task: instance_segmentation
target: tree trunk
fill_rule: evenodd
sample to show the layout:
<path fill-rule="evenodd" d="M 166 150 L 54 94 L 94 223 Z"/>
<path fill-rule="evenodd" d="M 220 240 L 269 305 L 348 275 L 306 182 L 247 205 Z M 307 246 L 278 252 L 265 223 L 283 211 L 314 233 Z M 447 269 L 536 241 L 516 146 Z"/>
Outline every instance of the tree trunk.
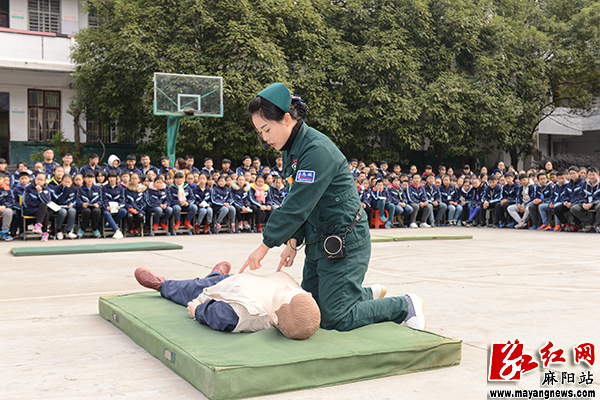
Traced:
<path fill-rule="evenodd" d="M 81 151 L 80 128 L 79 120 L 80 112 L 78 111 L 73 113 L 74 123 L 74 140 L 75 152 L 74 157 L 77 162 L 81 159 Z"/>
<path fill-rule="evenodd" d="M 515 169 L 516 171 L 518 168 L 519 155 L 516 148 L 514 148 L 510 150 L 511 164 Z"/>

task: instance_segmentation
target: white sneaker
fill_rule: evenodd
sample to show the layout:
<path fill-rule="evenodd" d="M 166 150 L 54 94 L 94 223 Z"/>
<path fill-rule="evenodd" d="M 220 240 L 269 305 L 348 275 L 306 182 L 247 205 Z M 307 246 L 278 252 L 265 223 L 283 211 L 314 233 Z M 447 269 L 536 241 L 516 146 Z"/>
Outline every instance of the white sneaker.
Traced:
<path fill-rule="evenodd" d="M 429 228 L 432 227 L 428 224 L 424 222 L 423 221 L 420 225 L 420 228 Z"/>
<path fill-rule="evenodd" d="M 58 232 L 56 236 L 56 239 L 59 240 L 63 240 L 64 238 L 64 236 L 62 232 Z"/>
<path fill-rule="evenodd" d="M 77 235 L 73 232 L 69 232 L 68 234 L 67 232 L 67 237 L 72 240 L 77 238 Z"/>
<path fill-rule="evenodd" d="M 418 225 L 414 222 L 410 224 L 409 227 L 410 228 L 418 228 Z"/>
<path fill-rule="evenodd" d="M 405 321 L 406 325 L 414 329 L 420 330 L 424 330 L 425 328 L 424 305 L 424 301 L 420 297 L 415 294 L 406 294 L 406 296 L 410 297 L 412 304 L 414 309 L 415 315 L 409 319 Z"/>
<path fill-rule="evenodd" d="M 384 286 L 380 284 L 375 284 L 370 286 L 369 286 L 372 290 L 374 300 L 384 298 L 387 293 L 387 288 Z"/>
<path fill-rule="evenodd" d="M 119 230 L 117 230 L 112 237 L 114 239 L 123 239 L 123 235 L 121 231 Z"/>

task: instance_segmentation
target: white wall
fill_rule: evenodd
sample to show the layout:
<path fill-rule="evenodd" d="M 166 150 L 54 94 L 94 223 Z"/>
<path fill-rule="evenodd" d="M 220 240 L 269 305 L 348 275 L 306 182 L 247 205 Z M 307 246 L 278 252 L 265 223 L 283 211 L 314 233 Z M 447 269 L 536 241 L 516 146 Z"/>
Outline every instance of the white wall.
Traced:
<path fill-rule="evenodd" d="M 27 0 L 9 0 L 9 26 L 11 29 L 26 30 L 28 29 L 28 25 Z"/>

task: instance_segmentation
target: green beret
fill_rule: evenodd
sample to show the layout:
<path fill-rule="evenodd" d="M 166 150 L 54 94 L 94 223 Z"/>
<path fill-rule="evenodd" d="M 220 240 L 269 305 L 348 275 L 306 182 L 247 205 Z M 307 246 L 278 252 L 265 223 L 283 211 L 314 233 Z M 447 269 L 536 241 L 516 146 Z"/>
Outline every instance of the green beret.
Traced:
<path fill-rule="evenodd" d="M 282 83 L 274 83 L 269 86 L 256 95 L 271 102 L 285 113 L 289 112 L 290 107 L 291 103 L 291 98 L 290 93 L 286 86 Z"/>

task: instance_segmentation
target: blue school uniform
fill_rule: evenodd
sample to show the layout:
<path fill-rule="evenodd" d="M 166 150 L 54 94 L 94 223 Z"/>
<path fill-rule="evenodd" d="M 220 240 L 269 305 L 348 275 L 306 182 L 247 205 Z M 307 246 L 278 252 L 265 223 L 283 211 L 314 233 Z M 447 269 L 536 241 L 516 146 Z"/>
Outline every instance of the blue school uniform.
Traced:
<path fill-rule="evenodd" d="M 555 206 L 562 204 L 565 202 L 569 202 L 570 200 L 571 191 L 568 184 L 564 183 L 563 185 L 557 184 L 555 185 L 554 198 L 552 202 Z"/>
<path fill-rule="evenodd" d="M 189 169 L 190 174 L 191 173 L 200 173 L 200 171 L 197 167 L 193 166 Z"/>
<path fill-rule="evenodd" d="M 98 171 L 102 170 L 102 168 L 98 165 L 95 166 L 95 168 L 92 168 L 88 163 L 80 169 L 79 173 L 80 173 L 85 176 L 85 173 L 89 171 L 93 172 L 94 174 L 95 175 L 96 175 Z"/>
<path fill-rule="evenodd" d="M 447 205 L 450 205 L 450 202 L 458 202 L 458 190 L 455 185 L 454 186 L 451 182 L 448 187 L 447 187 L 443 185 L 439 188 L 441 200 Z"/>
<path fill-rule="evenodd" d="M 242 165 L 236 169 L 236 173 L 238 176 L 242 175 L 242 176 L 247 172 L 249 172 L 249 169 L 246 168 Z"/>
<path fill-rule="evenodd" d="M 11 189 L 7 190 L 0 188 L 0 206 L 4 206 L 8 208 L 13 208 L 14 203 L 13 194 Z"/>
<path fill-rule="evenodd" d="M 198 186 L 196 186 L 195 191 L 196 205 L 197 203 L 200 208 L 200 204 L 204 201 L 210 206 L 212 204 L 211 201 L 211 191 L 206 185 L 204 189 L 203 189 Z"/>
<path fill-rule="evenodd" d="M 387 203 L 390 203 L 390 196 L 387 189 L 385 187 L 384 189 L 380 191 L 376 190 L 372 190 L 371 197 L 371 207 L 375 209 L 379 207 L 378 206 L 377 204 L 379 200 L 384 200 L 386 204 Z"/>
<path fill-rule="evenodd" d="M 542 187 L 539 188 L 540 194 L 540 198 L 542 199 L 542 203 L 551 203 L 554 197 L 555 184 L 551 182 L 548 182 L 546 186 Z"/>
<path fill-rule="evenodd" d="M 492 208 L 503 199 L 503 189 L 500 184 L 496 184 L 493 188 L 489 185 L 487 185 L 484 191 L 483 197 L 483 201 L 488 201 L 490 205 L 490 208 Z"/>
<path fill-rule="evenodd" d="M 141 169 L 135 167 L 131 169 L 131 168 L 126 167 L 122 169 L 121 172 L 126 172 L 130 175 L 134 173 L 138 174 L 138 175 L 141 179 L 142 175 L 143 177 Z"/>
<path fill-rule="evenodd" d="M 187 183 L 183 183 L 183 189 L 186 197 L 186 201 L 191 205 L 196 203 L 195 194 L 192 189 Z M 171 201 L 171 206 L 180 205 L 178 198 L 178 187 L 174 184 L 170 187 Z"/>
<path fill-rule="evenodd" d="M 592 185 L 588 179 L 582 186 L 582 194 L 580 203 L 582 204 L 587 203 L 596 204 L 600 203 L 600 180 L 597 181 L 595 185 Z"/>
<path fill-rule="evenodd" d="M 269 187 L 269 196 L 272 200 L 272 204 L 276 206 L 281 206 L 287 194 L 286 190 L 284 185 L 282 189 L 276 189 L 273 185 Z"/>
<path fill-rule="evenodd" d="M 244 207 L 248 207 L 248 209 L 251 205 L 249 190 L 245 190 L 244 188 L 240 188 L 238 189 L 232 189 L 231 192 L 232 197 L 234 205 L 240 208 Z"/>
<path fill-rule="evenodd" d="M 122 171 L 120 167 L 115 167 L 108 165 L 104 168 L 104 170 L 108 177 L 108 173 L 113 170 L 116 171 L 118 176 L 120 177 Z"/>
<path fill-rule="evenodd" d="M 40 194 L 37 190 L 34 182 L 33 182 L 27 186 L 23 192 L 23 203 L 22 207 L 24 215 L 34 215 L 37 211 L 41 203 L 48 204 L 51 200 L 51 193 L 47 186 L 48 185 L 44 185 Z"/>
<path fill-rule="evenodd" d="M 217 185 L 213 187 L 211 194 L 212 204 L 214 208 L 219 209 L 223 207 L 224 203 L 232 204 L 233 200 L 230 189 L 226 185 L 222 188 Z"/>
<path fill-rule="evenodd" d="M 102 205 L 105 210 L 108 207 L 110 202 L 117 202 L 120 208 L 125 208 L 127 201 L 125 191 L 125 187 L 119 184 L 117 184 L 113 187 L 107 184 L 102 187 Z"/>
<path fill-rule="evenodd" d="M 211 168 L 210 170 L 205 167 L 203 167 L 201 171 L 200 169 L 200 174 L 202 174 L 208 177 L 208 176 L 212 176 L 214 172 L 216 172 L 214 168 Z M 190 172 L 192 172 L 191 170 Z"/>
<path fill-rule="evenodd" d="M 427 194 L 423 185 L 417 187 L 412 183 L 408 186 L 407 191 L 407 199 L 408 197 L 410 203 L 415 203 L 417 204 L 422 202 L 426 202 L 428 201 L 427 196 Z"/>
<path fill-rule="evenodd" d="M 275 166 L 271 168 L 271 175 L 276 176 L 283 176 L 283 171 L 276 166 Z M 358 175 L 359 174 L 355 175 L 358 176 Z"/>
<path fill-rule="evenodd" d="M 64 187 L 60 184 L 63 182 L 59 182 L 53 177 L 47 184 L 49 189 L 51 193 L 52 201 L 56 201 L 54 200 L 59 197 Z"/>
<path fill-rule="evenodd" d="M 21 199 L 22 199 L 25 188 L 30 185 L 23 186 L 19 181 L 12 190 L 13 200 L 13 208 L 19 210 L 21 210 Z"/>
<path fill-rule="evenodd" d="M 132 208 L 136 210 L 140 214 L 145 214 L 146 204 L 146 194 L 145 196 L 146 187 L 142 185 L 132 190 L 128 188 L 125 189 L 126 204 L 125 206 L 128 210 Z"/>
<path fill-rule="evenodd" d="M 148 212 L 152 212 L 155 207 L 159 207 L 164 204 L 170 206 L 172 202 L 170 190 L 166 188 L 162 189 L 151 189 L 151 188 L 146 191 L 146 204 Z"/>
<path fill-rule="evenodd" d="M 424 184 L 426 185 L 423 185 L 425 192 L 427 196 L 427 200 L 431 205 L 435 200 L 439 204 L 441 201 L 441 194 L 439 188 L 435 185 L 431 186 L 431 188 L 428 184 Z"/>
<path fill-rule="evenodd" d="M 159 171 L 155 166 L 150 165 L 148 169 L 143 169 L 145 168 L 141 167 L 139 169 L 141 172 L 143 177 L 144 176 L 150 171 L 154 171 L 153 172 L 158 175 Z"/>
<path fill-rule="evenodd" d="M 387 188 L 389 197 L 389 202 L 395 205 L 397 205 L 402 202 L 406 203 L 405 195 L 403 190 L 402 187 L 400 187 L 396 188 L 392 186 Z"/>
<path fill-rule="evenodd" d="M 508 183 L 503 187 L 503 199 L 507 199 L 510 202 L 515 203 L 517 199 L 519 193 L 522 189 L 521 185 L 516 182 L 515 181 L 511 187 Z"/>
<path fill-rule="evenodd" d="M 57 205 L 62 206 L 67 206 L 65 207 L 71 206 L 76 207 L 77 188 L 73 186 L 67 187 L 63 185 L 60 194 L 54 201 Z"/>
<path fill-rule="evenodd" d="M 250 193 L 250 199 L 251 203 L 259 207 L 261 206 L 272 205 L 272 199 L 270 195 L 269 190 L 264 190 L 265 198 L 265 203 L 260 203 L 256 198 L 256 194 L 255 196 L 256 190 L 252 187 L 251 186 Z"/>
<path fill-rule="evenodd" d="M 65 170 L 65 174 L 70 176 L 73 177 L 79 172 L 79 168 L 74 164 L 71 164 L 70 166 L 70 170 L 67 172 L 66 168 Z"/>
<path fill-rule="evenodd" d="M 585 199 L 585 195 L 583 189 L 586 184 L 586 180 L 580 178 L 573 182 L 570 181 L 568 185 L 571 188 L 570 201 L 572 204 L 576 204 L 583 203 Z"/>
<path fill-rule="evenodd" d="M 83 204 L 88 202 L 88 208 L 96 204 L 102 207 L 102 191 L 101 187 L 96 185 L 92 185 L 92 187 L 88 188 L 84 185 L 79 187 L 77 191 L 76 202 L 76 206 L 80 212 L 83 208 Z"/>
<path fill-rule="evenodd" d="M 369 207 L 371 207 L 372 200 L 371 197 L 371 192 L 373 192 L 369 189 L 366 190 L 361 188 L 358 192 L 361 203 L 365 204 Z"/>
<path fill-rule="evenodd" d="M 172 169 L 171 167 L 167 167 L 161 166 L 159 170 L 159 173 L 165 175 L 171 171 Z"/>

